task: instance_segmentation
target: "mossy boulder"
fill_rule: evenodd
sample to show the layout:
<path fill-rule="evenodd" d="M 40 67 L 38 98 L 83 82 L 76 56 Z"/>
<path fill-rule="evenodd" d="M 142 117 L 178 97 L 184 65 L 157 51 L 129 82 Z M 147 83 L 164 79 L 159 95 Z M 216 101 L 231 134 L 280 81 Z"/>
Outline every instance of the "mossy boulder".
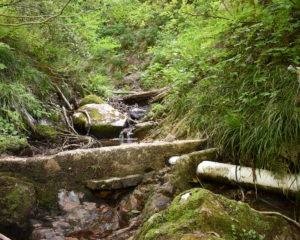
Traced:
<path fill-rule="evenodd" d="M 36 198 L 34 186 L 29 182 L 22 180 L 0 173 L 0 232 L 1 232 L 9 236 L 13 236 L 18 233 L 22 234 L 28 232 L 29 226 L 29 218 L 36 206 Z"/>
<path fill-rule="evenodd" d="M 79 105 L 79 107 L 81 107 L 88 104 L 103 104 L 106 102 L 103 99 L 98 96 L 94 95 L 89 95 L 80 100 Z"/>
<path fill-rule="evenodd" d="M 24 149 L 28 148 L 29 146 L 29 145 L 26 139 L 18 136 L 6 136 L 0 135 L 0 154 L 9 153 L 18 153 Z"/>
<path fill-rule="evenodd" d="M 88 104 L 79 108 L 77 112 L 73 116 L 74 124 L 77 129 L 82 132 L 86 132 L 89 126 L 87 116 L 83 111 L 87 112 L 91 119 L 90 134 L 96 137 L 101 138 L 111 138 L 118 137 L 121 131 L 124 127 L 126 122 L 126 116 L 118 111 L 108 104 Z"/>
<path fill-rule="evenodd" d="M 140 231 L 137 235 L 135 239 L 154 240 L 159 240 L 166 239 L 170 240 L 197 239 L 215 239 L 238 240 L 248 240 L 297 239 L 297 232 L 284 220 L 280 218 L 263 215 L 250 208 L 248 204 L 230 200 L 222 196 L 216 194 L 204 189 L 198 188 L 186 191 L 175 198 L 169 208 L 162 212 L 157 213 L 148 219 L 143 225 Z"/>
<path fill-rule="evenodd" d="M 37 126 L 35 132 L 36 130 L 36 137 L 40 139 L 46 139 L 50 141 L 56 141 L 59 133 L 53 126 L 49 125 L 42 125 L 42 124 Z"/>

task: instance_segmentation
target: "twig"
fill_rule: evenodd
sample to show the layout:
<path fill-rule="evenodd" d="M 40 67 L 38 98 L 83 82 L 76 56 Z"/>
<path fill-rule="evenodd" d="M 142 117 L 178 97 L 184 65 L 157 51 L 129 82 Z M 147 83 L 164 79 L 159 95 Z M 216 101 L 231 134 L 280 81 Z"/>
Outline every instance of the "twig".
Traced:
<path fill-rule="evenodd" d="M 78 134 L 71 124 L 70 124 L 67 114 L 65 107 L 62 107 L 63 112 L 63 116 L 68 127 L 71 131 L 77 135 L 78 135 Z"/>
<path fill-rule="evenodd" d="M 48 18 L 54 16 L 52 15 L 40 15 L 32 16 L 18 15 L 14 15 L 0 14 L 0 17 L 13 18 L 30 19 L 44 18 L 46 17 Z M 93 12 L 101 9 L 102 8 L 99 8 L 95 9 L 83 12 L 76 14 L 71 15 L 57 16 L 57 18 L 69 18 L 78 16 L 83 15 L 89 12 Z"/>
<path fill-rule="evenodd" d="M 7 24 L 3 23 L 0 24 L 0 26 L 15 27 L 17 27 L 27 25 L 41 24 L 46 23 L 52 20 L 53 19 L 58 17 L 62 15 L 64 11 L 72 0 L 68 0 L 61 10 L 60 11 L 60 12 L 54 15 L 50 16 L 45 19 L 41 21 L 25 22 L 16 24 L 12 24 L 8 23 Z"/>
<path fill-rule="evenodd" d="M 91 119 L 89 113 L 85 110 L 80 110 L 79 112 L 83 113 L 86 117 L 88 122 L 88 127 L 86 135 L 89 135 L 91 127 Z"/>
<path fill-rule="evenodd" d="M 64 95 L 62 91 L 60 89 L 55 83 L 54 86 L 56 89 L 58 93 L 69 109 L 69 110 L 73 110 L 73 108 L 70 103 Z"/>
<path fill-rule="evenodd" d="M 256 212 L 264 215 L 268 215 L 279 216 L 283 218 L 289 222 L 293 224 L 300 229 L 300 224 L 296 221 L 290 218 L 285 215 L 282 214 L 278 212 L 263 211 L 259 211 L 255 209 L 252 209 Z"/>

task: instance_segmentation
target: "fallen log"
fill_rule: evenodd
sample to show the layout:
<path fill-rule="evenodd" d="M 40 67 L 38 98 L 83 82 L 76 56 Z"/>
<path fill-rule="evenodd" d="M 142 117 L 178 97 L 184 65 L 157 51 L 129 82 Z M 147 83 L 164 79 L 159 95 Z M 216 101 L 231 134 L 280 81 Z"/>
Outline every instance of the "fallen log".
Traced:
<path fill-rule="evenodd" d="M 165 88 L 157 89 L 157 90 L 141 92 L 125 96 L 122 99 L 123 102 L 128 103 L 136 103 L 140 102 L 147 101 L 160 94 L 166 91 L 170 87 L 163 87 Z"/>
<path fill-rule="evenodd" d="M 200 178 L 216 181 L 231 183 L 236 183 L 241 185 L 260 188 L 262 189 L 280 193 L 287 193 L 296 194 L 300 189 L 300 176 L 289 174 L 282 177 L 275 176 L 271 171 L 260 169 L 253 170 L 253 169 L 249 167 L 245 167 L 229 164 L 215 162 L 209 161 L 203 161 L 198 165 L 197 169 L 197 173 Z"/>

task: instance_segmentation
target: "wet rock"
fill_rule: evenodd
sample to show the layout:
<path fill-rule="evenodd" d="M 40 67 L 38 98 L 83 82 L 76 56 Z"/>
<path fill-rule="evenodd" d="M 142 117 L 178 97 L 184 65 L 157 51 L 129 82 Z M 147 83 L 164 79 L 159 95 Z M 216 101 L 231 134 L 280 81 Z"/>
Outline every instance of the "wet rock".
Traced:
<path fill-rule="evenodd" d="M 130 117 L 135 120 L 138 120 L 142 118 L 146 115 L 147 111 L 147 110 L 142 108 L 136 107 L 134 107 L 130 109 L 129 112 Z"/>
<path fill-rule="evenodd" d="M 186 239 L 225 239 L 229 240 L 240 239 L 263 239 L 267 240 L 276 239 L 289 239 L 294 240 L 298 239 L 299 232 L 294 229 L 282 218 L 266 216 L 252 210 L 249 205 L 244 203 L 233 201 L 204 189 L 196 188 L 182 193 L 174 199 L 167 210 L 155 215 L 155 219 L 151 218 L 143 224 L 141 229 L 134 239 L 145 239 L 149 240 L 154 239 Z"/>
<path fill-rule="evenodd" d="M 59 204 L 60 208 L 65 211 L 69 211 L 79 206 L 80 204 L 80 199 L 84 198 L 82 193 L 77 193 L 73 191 L 71 191 L 69 192 L 63 189 L 61 189 L 58 194 Z"/>
<path fill-rule="evenodd" d="M 148 217 L 155 213 L 160 211 L 166 209 L 169 204 L 172 200 L 172 198 L 171 198 L 159 193 L 154 193 L 148 200 L 146 205 L 143 211 L 143 215 L 146 217 Z"/>
<path fill-rule="evenodd" d="M 74 124 L 76 128 L 85 132 L 86 132 L 89 127 L 87 116 L 81 111 L 86 111 L 89 115 L 91 120 L 90 133 L 96 137 L 101 138 L 111 138 L 118 137 L 121 131 L 124 127 L 126 122 L 126 116 L 118 111 L 108 104 L 88 104 L 79 108 L 77 112 L 73 116 Z"/>
<path fill-rule="evenodd" d="M 118 178 L 120 177 L 108 178 L 110 179 L 95 180 L 91 180 L 87 181 L 87 187 L 93 190 L 113 190 L 118 189 L 127 188 L 131 187 L 136 186 L 142 181 L 143 177 L 140 175 L 129 175 L 129 176 Z"/>
<path fill-rule="evenodd" d="M 29 216 L 32 214 L 36 207 L 36 196 L 34 186 L 29 182 L 12 177 L 0 174 L 0 232 L 10 237 L 14 237 L 25 236 L 28 234 L 29 226 Z"/>
<path fill-rule="evenodd" d="M 135 138 L 137 138 L 142 139 L 146 137 L 150 130 L 156 126 L 157 126 L 157 123 L 152 121 L 148 121 L 148 122 L 137 123 L 135 126 L 135 130 L 132 136 Z"/>

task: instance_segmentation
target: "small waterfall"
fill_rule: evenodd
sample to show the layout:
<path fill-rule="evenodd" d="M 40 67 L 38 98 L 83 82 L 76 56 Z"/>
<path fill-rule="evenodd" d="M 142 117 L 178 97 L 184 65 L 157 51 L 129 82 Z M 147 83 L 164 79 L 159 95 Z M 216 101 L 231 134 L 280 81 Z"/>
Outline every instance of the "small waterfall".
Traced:
<path fill-rule="evenodd" d="M 119 136 L 119 139 L 121 144 L 124 143 L 131 143 L 137 141 L 137 139 L 136 138 L 132 138 L 133 133 L 135 129 L 135 127 L 133 126 L 129 126 L 129 127 L 122 130 Z"/>

